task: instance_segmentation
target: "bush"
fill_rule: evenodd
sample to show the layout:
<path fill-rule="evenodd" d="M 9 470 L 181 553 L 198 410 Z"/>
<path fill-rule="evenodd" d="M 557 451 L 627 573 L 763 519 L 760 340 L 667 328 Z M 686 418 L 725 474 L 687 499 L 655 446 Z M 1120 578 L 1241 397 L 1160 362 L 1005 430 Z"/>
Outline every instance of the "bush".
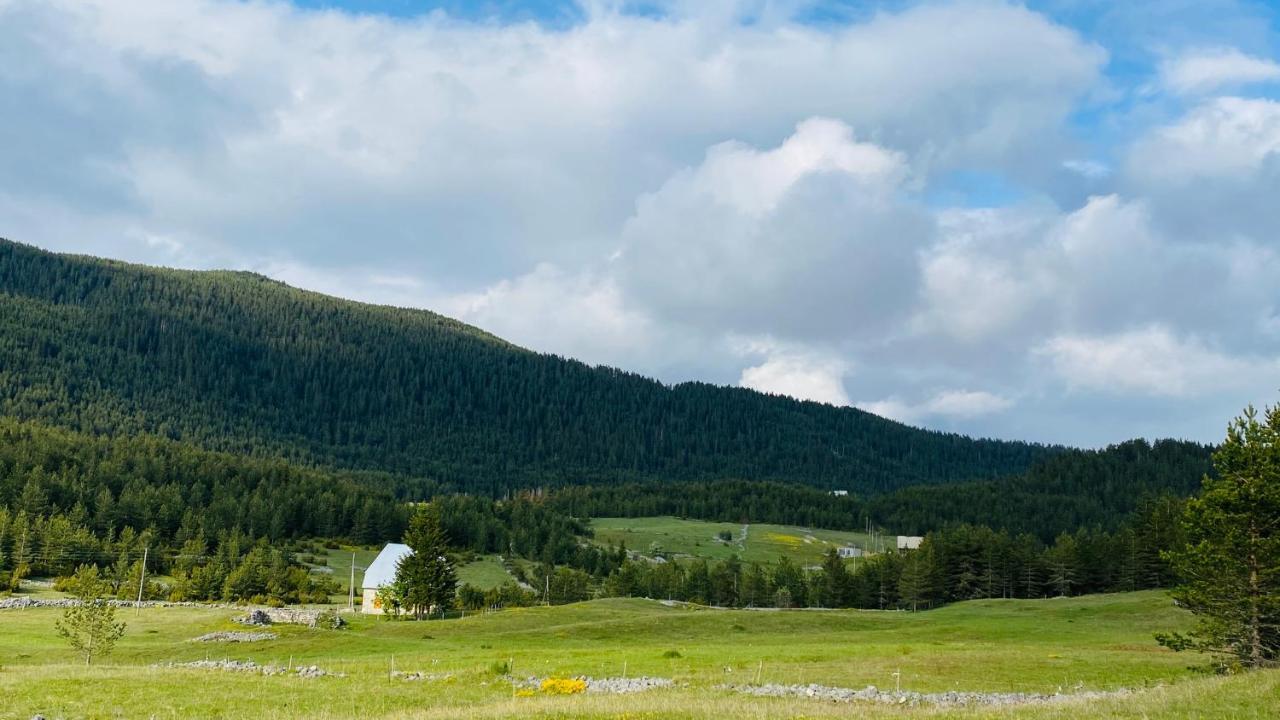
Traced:
<path fill-rule="evenodd" d="M 672 659 L 679 658 L 683 655 L 678 651 L 673 649 L 665 651 L 662 655 L 663 658 Z"/>
<path fill-rule="evenodd" d="M 510 674 L 510 665 L 508 661 L 496 661 L 490 665 L 489 669 L 492 674 L 499 676 L 505 676 Z"/>

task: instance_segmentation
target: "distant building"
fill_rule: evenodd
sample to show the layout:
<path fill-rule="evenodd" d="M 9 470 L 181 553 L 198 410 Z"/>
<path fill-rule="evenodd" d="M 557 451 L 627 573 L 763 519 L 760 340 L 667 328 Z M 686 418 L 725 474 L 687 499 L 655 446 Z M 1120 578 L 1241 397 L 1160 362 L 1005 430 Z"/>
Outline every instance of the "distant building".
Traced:
<path fill-rule="evenodd" d="M 850 546 L 836 548 L 840 558 L 858 558 L 863 556 L 864 552 L 861 548 Z"/>
<path fill-rule="evenodd" d="M 837 497 L 843 497 L 848 496 L 848 490 L 831 490 L 830 494 Z"/>
<path fill-rule="evenodd" d="M 923 537 L 917 536 L 897 536 L 897 549 L 901 550 L 918 549 L 923 541 Z"/>
<path fill-rule="evenodd" d="M 382 614 L 382 610 L 376 596 L 379 589 L 393 583 L 395 579 L 399 561 L 413 552 L 408 545 L 392 543 L 385 546 L 365 572 L 362 584 L 362 603 L 361 612 L 367 614 Z"/>

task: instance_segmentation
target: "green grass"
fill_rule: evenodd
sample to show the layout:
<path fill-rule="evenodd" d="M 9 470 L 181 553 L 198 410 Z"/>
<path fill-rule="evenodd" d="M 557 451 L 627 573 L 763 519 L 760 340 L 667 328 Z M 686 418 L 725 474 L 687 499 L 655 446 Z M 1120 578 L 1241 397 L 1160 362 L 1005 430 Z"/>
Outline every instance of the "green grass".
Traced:
<path fill-rule="evenodd" d="M 613 599 L 560 607 L 518 609 L 463 619 L 414 623 L 355 616 L 350 630 L 328 631 L 284 627 L 278 640 L 246 645 L 198 645 L 186 641 L 209 631 L 234 628 L 232 610 L 178 608 L 120 612 L 129 627 L 115 654 L 90 669 L 84 668 L 52 631 L 57 609 L 0 611 L 0 718 L 60 717 L 361 718 L 508 717 L 711 717 L 946 716 L 933 710 L 831 705 L 815 701 L 751 699 L 716 689 L 720 684 L 749 682 L 758 670 L 765 682 L 891 687 L 898 671 L 904 688 L 923 691 L 962 690 L 1055 692 L 1058 688 L 1143 689 L 1133 697 L 1101 701 L 1101 715 L 1123 717 L 1263 717 L 1280 686 L 1276 672 L 1233 680 L 1203 679 L 1186 668 L 1197 659 L 1168 652 L 1154 644 L 1152 632 L 1186 627 L 1190 619 L 1161 593 L 1149 592 L 1059 600 L 970 602 L 923 613 L 848 611 L 747 611 L 667 607 L 654 601 Z M 637 696 L 513 698 L 510 684 L 490 672 L 491 664 L 510 659 L 519 676 L 644 674 L 673 678 L 684 687 Z M 158 663 L 207 657 L 315 664 L 348 673 L 346 678 L 301 679 L 154 667 Z M 1095 713 L 1062 707 L 1026 707 L 1007 717 L 1078 717 Z M 452 676 L 447 680 L 408 682 L 387 679 L 393 661 L 397 669 Z M 1182 706 L 1192 696 L 1206 698 L 1195 715 Z"/>
<path fill-rule="evenodd" d="M 472 562 L 459 565 L 457 569 L 457 575 L 459 583 L 467 583 L 483 589 L 490 589 L 509 582 L 515 582 L 515 578 L 505 569 L 499 556 L 492 555 L 481 557 Z"/>
<path fill-rule="evenodd" d="M 804 565 L 818 564 L 829 548 L 847 545 L 868 546 L 869 537 L 862 533 L 804 528 L 769 524 L 751 524 L 746 526 L 746 540 L 742 540 L 743 524 L 687 520 L 667 516 L 640 518 L 596 518 L 591 524 L 595 534 L 595 542 L 602 545 L 625 543 L 627 549 L 650 555 L 658 551 L 721 560 L 735 554 L 746 562 L 774 562 L 784 555 Z M 720 533 L 728 531 L 733 539 L 727 543 L 718 537 Z"/>
<path fill-rule="evenodd" d="M 323 566 L 312 566 L 312 571 L 318 574 L 323 573 L 325 577 L 330 577 L 340 585 L 344 597 L 349 587 L 353 554 L 355 558 L 355 579 L 357 592 L 361 586 L 364 569 L 368 567 L 380 552 L 381 547 L 373 548 L 368 548 L 356 546 L 342 546 L 336 549 L 325 549 L 324 554 L 317 556 L 326 558 L 327 564 Z M 331 573 L 323 571 L 325 567 L 331 569 Z"/>

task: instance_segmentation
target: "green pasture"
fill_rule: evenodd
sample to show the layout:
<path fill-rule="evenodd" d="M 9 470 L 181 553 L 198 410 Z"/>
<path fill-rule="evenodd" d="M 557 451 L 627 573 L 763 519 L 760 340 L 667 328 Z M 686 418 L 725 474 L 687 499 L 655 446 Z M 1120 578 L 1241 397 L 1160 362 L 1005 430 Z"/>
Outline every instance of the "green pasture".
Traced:
<path fill-rule="evenodd" d="M 864 533 L 806 528 L 769 524 L 751 524 L 725 523 L 689 520 L 666 516 L 639 518 L 597 518 L 591 521 L 595 542 L 602 545 L 616 545 L 624 543 L 628 549 L 647 555 L 673 554 L 723 560 L 734 554 L 746 562 L 772 563 L 784 555 L 803 565 L 817 565 L 829 548 L 852 545 L 867 549 L 870 538 Z M 726 542 L 718 536 L 723 532 L 730 532 L 731 540 Z"/>
<path fill-rule="evenodd" d="M 130 625 L 115 654 L 85 669 L 52 630 L 59 609 L 0 610 L 0 718 L 169 718 L 698 717 L 722 717 L 947 716 L 939 710 L 838 705 L 818 701 L 755 699 L 728 692 L 721 685 L 764 682 L 893 687 L 896 673 L 905 689 L 1041 692 L 1135 689 L 1135 695 L 1094 701 L 1112 717 L 1264 717 L 1280 688 L 1276 672 L 1231 680 L 1207 679 L 1187 668 L 1198 659 L 1165 651 L 1152 641 L 1154 631 L 1186 627 L 1190 619 L 1159 591 L 1055 600 L 969 602 L 928 612 L 728 610 L 668 606 L 648 600 L 611 599 L 566 606 L 516 609 L 452 620 L 403 623 L 356 615 L 343 631 L 277 627 L 279 639 L 251 644 L 196 644 L 189 639 L 211 631 L 236 629 L 235 610 L 203 608 L 121 610 L 120 617 Z M 520 677 L 649 675 L 675 679 L 677 688 L 627 696 L 515 697 L 502 663 Z M 207 657 L 321 667 L 347 677 L 275 677 L 164 666 Z M 1074 717 L 1067 705 L 1021 707 L 1001 717 Z M 391 669 L 426 672 L 431 679 L 413 682 L 390 678 Z M 1204 698 L 1199 714 L 1186 714 L 1180 703 L 1192 696 Z M 969 709 L 964 717 L 986 717 Z"/>

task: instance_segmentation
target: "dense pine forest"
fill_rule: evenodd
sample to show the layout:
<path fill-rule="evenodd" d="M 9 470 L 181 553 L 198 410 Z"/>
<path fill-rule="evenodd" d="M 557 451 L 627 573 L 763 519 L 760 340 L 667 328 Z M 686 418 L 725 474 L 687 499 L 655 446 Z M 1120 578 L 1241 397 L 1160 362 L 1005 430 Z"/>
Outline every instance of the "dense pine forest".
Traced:
<path fill-rule="evenodd" d="M 910 487 L 875 496 L 833 496 L 828 492 L 803 486 L 753 481 L 722 481 L 691 483 L 634 482 L 622 485 L 566 487 L 551 494 L 549 502 L 569 514 L 582 517 L 605 516 L 642 517 L 664 515 L 724 522 L 776 523 L 836 529 L 862 529 L 868 522 L 902 534 L 921 534 L 938 528 L 967 523 L 1020 534 L 1026 533 L 1048 543 L 1061 533 L 1083 528 L 1114 530 L 1124 525 L 1145 502 L 1164 495 L 1184 497 L 1193 493 L 1212 470 L 1211 447 L 1191 442 L 1134 440 L 1100 450 L 1073 450 L 1061 452 L 1033 465 L 1027 472 L 989 481 Z"/>
<path fill-rule="evenodd" d="M 696 383 L 668 387 L 638 375 L 522 350 L 476 329 L 428 312 L 364 305 L 306 292 L 248 273 L 175 271 L 51 253 L 0 240 L 0 414 L 97 434 L 154 434 L 209 449 L 324 466 L 385 472 L 497 496 L 513 489 L 574 483 L 738 478 L 792 482 L 868 495 L 913 485 L 987 479 L 1018 473 L 1056 450 L 1031 444 L 983 440 L 916 429 L 860 411 Z"/>

